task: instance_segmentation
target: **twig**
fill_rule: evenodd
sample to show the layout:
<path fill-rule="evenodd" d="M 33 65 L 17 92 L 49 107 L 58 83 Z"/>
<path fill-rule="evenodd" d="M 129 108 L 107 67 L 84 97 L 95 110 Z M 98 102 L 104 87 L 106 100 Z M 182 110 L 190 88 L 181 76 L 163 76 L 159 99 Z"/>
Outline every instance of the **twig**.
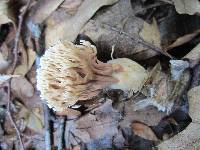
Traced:
<path fill-rule="evenodd" d="M 52 140 L 51 136 L 50 121 L 50 111 L 47 105 L 45 104 L 43 104 L 44 115 L 44 119 L 45 131 L 45 150 L 51 150 Z"/>
<path fill-rule="evenodd" d="M 7 88 L 8 92 L 7 90 L 8 97 L 7 110 L 7 114 L 11 122 L 11 123 L 14 127 L 16 131 L 17 135 L 19 139 L 22 150 L 25 150 L 24 144 L 21 137 L 20 132 L 15 122 L 12 117 L 11 113 L 10 112 L 10 96 L 11 98 L 10 91 L 10 82 L 11 81 L 7 82 Z"/>
<path fill-rule="evenodd" d="M 160 6 L 168 4 L 169 3 L 165 3 L 160 2 L 150 5 L 138 10 L 138 11 L 135 12 L 135 14 L 137 14 L 143 11 L 147 11 L 146 10 L 154 8 Z"/>
<path fill-rule="evenodd" d="M 30 4 L 30 0 L 28 0 L 28 1 L 25 7 L 24 6 L 24 11 L 20 14 L 19 19 L 18 28 L 16 32 L 14 46 L 13 50 L 14 58 L 13 64 L 11 69 L 11 73 L 13 74 L 16 67 L 18 56 L 17 58 L 18 52 L 19 40 L 21 32 L 22 24 L 24 16 L 26 13 Z M 7 114 L 11 122 L 11 123 L 14 127 L 16 131 L 17 135 L 19 139 L 22 150 L 26 150 L 25 149 L 21 136 L 19 129 L 18 129 L 16 124 L 12 117 L 10 110 L 10 104 L 11 94 L 10 90 L 11 86 L 11 80 L 12 79 L 8 80 L 7 85 L 8 90 L 7 94 L 8 92 L 7 108 Z"/>
<path fill-rule="evenodd" d="M 61 117 L 60 120 L 59 128 L 59 132 L 58 135 L 59 133 L 58 146 L 58 150 L 63 150 L 64 145 L 63 141 L 64 143 L 64 136 L 65 128 L 65 124 L 66 120 L 65 117 Z"/>
<path fill-rule="evenodd" d="M 121 29 L 118 29 L 105 23 L 101 23 L 106 26 L 107 26 L 112 30 L 119 33 L 120 34 L 122 34 L 137 42 L 138 43 L 139 43 L 150 49 L 162 54 L 163 55 L 164 55 L 172 59 L 173 57 L 169 54 L 161 49 L 157 47 L 152 44 L 145 41 L 139 37 L 137 36 L 133 36 L 126 32 L 122 31 L 119 30 Z"/>
<path fill-rule="evenodd" d="M 17 29 L 14 42 L 13 55 L 14 53 L 14 59 L 11 71 L 11 73 L 14 73 L 15 68 L 17 63 L 18 53 L 19 41 L 21 33 L 22 25 L 24 18 L 25 15 L 30 5 L 31 0 L 28 0 L 27 4 L 26 5 L 25 7 L 24 5 L 24 10 L 22 12 L 19 16 L 18 28 Z"/>

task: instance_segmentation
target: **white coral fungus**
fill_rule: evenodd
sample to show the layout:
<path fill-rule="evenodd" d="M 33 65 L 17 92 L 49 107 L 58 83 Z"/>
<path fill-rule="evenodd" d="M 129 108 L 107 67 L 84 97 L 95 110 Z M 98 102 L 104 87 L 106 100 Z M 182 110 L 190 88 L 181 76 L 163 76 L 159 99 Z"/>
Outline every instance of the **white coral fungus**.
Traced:
<path fill-rule="evenodd" d="M 108 63 L 104 63 L 98 60 L 96 56 L 97 52 L 96 47 L 87 42 L 83 42 L 83 45 L 74 45 L 73 43 L 65 41 L 60 41 L 45 52 L 44 56 L 41 57 L 40 63 L 40 67 L 37 71 L 37 87 L 41 94 L 41 98 L 47 102 L 48 106 L 56 111 L 64 111 L 68 107 L 75 104 L 77 101 L 86 100 L 98 95 L 102 89 L 106 88 L 121 89 L 124 91 L 130 91 L 137 92 L 142 86 L 147 78 L 147 73 L 145 69 L 141 66 L 135 62 L 131 60 L 126 58 L 122 58 L 109 61 Z"/>

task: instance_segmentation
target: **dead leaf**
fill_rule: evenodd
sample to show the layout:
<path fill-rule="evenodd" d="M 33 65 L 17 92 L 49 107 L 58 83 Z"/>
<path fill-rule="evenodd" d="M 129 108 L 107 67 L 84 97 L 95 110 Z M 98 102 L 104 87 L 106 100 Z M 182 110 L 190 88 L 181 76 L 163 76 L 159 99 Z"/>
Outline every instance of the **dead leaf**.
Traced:
<path fill-rule="evenodd" d="M 195 47 L 185 56 L 182 58 L 188 59 L 190 63 L 190 66 L 193 67 L 199 63 L 200 59 L 200 43 Z"/>
<path fill-rule="evenodd" d="M 133 132 L 134 132 L 134 134 L 139 136 L 145 139 L 151 140 L 154 141 L 158 141 L 158 138 L 157 137 L 150 127 L 145 124 L 137 122 L 133 122 L 135 123 L 132 123 L 131 127 Z"/>
<path fill-rule="evenodd" d="M 160 48 L 161 48 L 161 42 L 159 29 L 157 23 L 157 22 L 154 18 L 152 24 L 150 24 L 144 21 L 143 27 L 141 31 L 139 33 L 140 37 L 142 37 L 145 41 L 154 45 Z"/>
<path fill-rule="evenodd" d="M 198 87 L 195 87 L 191 89 L 188 91 L 189 105 L 189 113 L 192 118 L 193 122 L 199 122 L 200 124 L 200 115 L 199 111 L 200 105 L 200 101 L 199 96 L 200 98 L 200 86 L 196 86 Z"/>
<path fill-rule="evenodd" d="M 185 69 L 189 66 L 187 61 L 177 60 L 170 61 L 174 63 L 173 70 L 173 74 L 174 75 L 170 74 L 169 70 L 160 70 L 162 69 L 160 63 L 157 63 L 154 68 L 150 71 L 150 75 L 145 87 L 144 85 L 144 87 L 141 92 L 147 97 L 139 101 L 134 104 L 134 110 L 138 110 L 146 108 L 148 106 L 154 106 L 159 110 L 165 112 L 170 113 L 174 104 L 174 101 L 178 102 L 178 101 L 183 93 L 187 88 L 189 84 L 191 75 L 189 71 Z M 174 76 L 176 77 L 175 79 L 174 81 Z"/>
<path fill-rule="evenodd" d="M 11 90 L 14 95 L 19 98 L 23 100 L 25 98 L 29 98 L 33 96 L 34 94 L 34 87 L 32 85 L 25 77 L 21 76 L 22 77 L 13 78 L 11 81 Z"/>
<path fill-rule="evenodd" d="M 40 121 L 40 117 L 39 119 L 33 112 L 31 112 L 27 120 L 27 127 L 38 133 L 43 133 L 43 124 L 41 120 Z"/>
<path fill-rule="evenodd" d="M 198 30 L 192 33 L 190 33 L 178 38 L 179 39 L 175 39 L 177 40 L 175 41 L 170 45 L 168 46 L 166 50 L 169 50 L 173 48 L 184 44 L 190 41 L 200 33 L 200 30 Z"/>
<path fill-rule="evenodd" d="M 62 18 L 62 21 L 58 24 L 52 27 L 51 27 L 47 25 L 46 34 L 46 41 L 47 47 L 48 47 L 54 44 L 59 40 L 66 40 L 71 41 L 73 42 L 79 33 L 81 29 L 86 23 L 94 14 L 97 10 L 103 6 L 108 5 L 112 5 L 112 4 L 117 2 L 119 0 L 105 0 L 97 1 L 89 0 L 85 0 L 79 8 L 76 14 L 69 19 L 70 18 L 64 19 L 66 18 Z M 88 10 L 88 5 L 91 8 L 89 9 Z"/>
<path fill-rule="evenodd" d="M 66 12 L 72 15 L 74 15 L 79 7 L 83 1 L 84 0 L 66 0 L 59 6 L 66 9 L 64 10 L 68 11 Z"/>
<path fill-rule="evenodd" d="M 15 77 L 19 77 L 19 75 L 0 75 L 0 84 L 3 84 L 5 82 L 9 79 Z"/>
<path fill-rule="evenodd" d="M 14 24 L 14 18 L 12 13 L 10 9 L 10 6 L 8 4 L 8 0 L 1 0 L 0 3 L 0 25 L 3 24 L 5 24 L 11 22 Z"/>
<path fill-rule="evenodd" d="M 20 110 L 17 116 L 17 120 L 24 119 L 25 123 L 27 127 L 35 132 L 40 133 L 44 132 L 42 131 L 43 129 L 43 123 L 41 119 L 41 118 L 38 117 L 38 115 L 36 115 L 34 111 L 30 108 L 29 109 L 20 103 L 18 102 L 16 102 L 16 104 L 19 108 Z"/>
<path fill-rule="evenodd" d="M 173 77 L 171 77 L 173 81 L 177 81 L 181 79 L 180 78 L 185 70 L 188 68 L 189 68 L 189 64 L 188 61 L 178 60 L 170 60 L 170 64 L 171 76 Z"/>
<path fill-rule="evenodd" d="M 56 112 L 57 115 L 62 116 L 67 116 L 67 119 L 75 119 L 77 118 L 82 114 L 78 111 L 73 109 L 67 108 L 62 112 Z"/>
<path fill-rule="evenodd" d="M 175 7 L 177 12 L 181 14 L 187 14 L 191 15 L 198 14 L 200 13 L 200 4 L 199 0 L 173 0 Z"/>
<path fill-rule="evenodd" d="M 143 40 L 138 36 L 138 32 L 140 31 L 142 24 L 143 26 L 143 21 L 136 17 L 134 17 L 130 14 L 133 14 L 133 11 L 130 6 L 130 2 L 128 1 L 119 1 L 114 5 L 110 7 L 109 6 L 109 11 L 101 11 L 95 15 L 92 19 L 90 19 L 88 23 L 82 28 L 81 33 L 86 35 L 89 36 L 92 41 L 94 41 L 97 46 L 99 59 L 100 59 L 106 62 L 106 61 L 111 59 L 110 55 L 111 55 L 112 46 L 115 45 L 113 56 L 115 58 L 117 58 L 128 57 L 137 61 L 140 60 L 144 60 L 152 57 L 158 55 L 158 52 L 155 51 L 151 49 L 147 46 L 146 45 L 139 42 L 137 42 Z M 125 10 L 127 11 L 121 11 L 123 10 L 121 9 Z"/>
<path fill-rule="evenodd" d="M 19 51 L 21 54 L 20 64 L 17 66 L 14 72 L 14 74 L 24 75 L 22 76 L 26 75 L 26 74 L 31 68 L 36 58 L 36 55 L 35 50 L 34 52 L 32 48 L 28 48 L 26 52 L 26 49 L 25 49 L 23 44 L 22 41 L 20 41 L 19 46 L 20 47 Z"/>
<path fill-rule="evenodd" d="M 6 69 L 9 65 L 10 64 L 9 61 L 6 60 L 3 56 L 1 52 L 0 53 L 0 73 L 4 72 L 5 69 L 6 71 Z"/>
<path fill-rule="evenodd" d="M 40 24 L 44 22 L 51 13 L 57 9 L 64 0 L 41 0 L 37 2 L 35 6 L 31 9 L 31 11 L 29 15 L 30 16 L 29 21 L 30 21 L 34 24 Z M 30 28 L 28 28 L 31 30 L 34 30 Z"/>
<path fill-rule="evenodd" d="M 199 99 L 200 95 L 200 86 L 198 86 L 193 88 L 188 92 L 189 104 L 189 113 L 192 119 L 192 123 L 184 130 L 172 138 L 158 145 L 159 150 L 178 149 L 182 149 L 195 150 L 200 149 L 200 135 L 198 131 L 200 130 L 200 115 L 199 111 L 200 103 Z"/>

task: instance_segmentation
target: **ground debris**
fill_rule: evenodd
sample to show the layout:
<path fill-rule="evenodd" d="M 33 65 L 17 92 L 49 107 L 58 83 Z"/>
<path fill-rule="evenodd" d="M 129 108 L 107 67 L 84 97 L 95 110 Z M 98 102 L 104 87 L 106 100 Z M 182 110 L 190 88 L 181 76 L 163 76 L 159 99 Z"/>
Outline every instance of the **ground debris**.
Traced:
<path fill-rule="evenodd" d="M 182 149 L 200 150 L 198 129 L 200 129 L 199 111 L 200 58 L 200 15 L 200 2 L 196 0 L 115 0 L 39 0 L 0 0 L 0 149 L 6 150 L 23 149 L 48 150 L 53 149 L 86 150 L 123 149 L 127 150 Z M 105 62 L 115 62 L 115 58 L 128 58 L 138 63 L 145 71 L 145 78 L 140 85 L 136 86 L 142 76 L 141 72 L 134 76 L 134 83 L 128 83 L 132 80 L 126 80 L 128 85 L 138 87 L 134 90 L 126 91 L 116 88 L 110 89 L 104 81 L 99 85 L 104 86 L 103 91 L 94 79 L 87 82 L 89 86 L 81 90 L 83 94 L 89 87 L 91 91 L 83 97 L 88 97 L 95 94 L 91 99 L 77 100 L 75 104 L 67 106 L 60 102 L 66 109 L 61 113 L 56 113 L 46 105 L 46 100 L 42 99 L 37 87 L 37 78 L 41 55 L 51 47 L 62 41 L 72 42 L 78 45 L 89 44 L 97 47 L 94 52 L 98 59 L 93 61 L 95 65 L 93 69 L 99 65 L 97 74 L 109 73 L 103 71 L 102 67 L 110 71 Z M 53 60 L 63 61 L 63 72 L 58 75 L 64 78 L 62 82 L 70 80 L 65 64 L 66 60 L 58 57 L 56 50 L 53 56 Z M 83 74 L 79 69 L 84 67 L 82 60 L 90 55 L 80 48 L 81 53 L 79 66 L 72 66 L 80 75 L 90 77 L 87 73 Z M 111 74 L 116 73 L 121 69 L 110 63 L 113 68 Z M 68 92 L 81 87 L 81 83 L 69 88 Z M 109 81 L 108 75 L 97 79 Z M 128 78 L 128 74 L 124 70 L 122 77 Z M 68 60 L 75 65 L 76 58 Z M 143 109 L 135 109 L 140 105 Z M 53 84 L 57 79 L 52 78 Z M 98 89 L 97 96 L 94 91 Z M 73 73 L 72 78 L 77 78 Z M 52 63 L 53 67 L 58 63 Z M 87 61 L 87 65 L 92 62 Z"/>

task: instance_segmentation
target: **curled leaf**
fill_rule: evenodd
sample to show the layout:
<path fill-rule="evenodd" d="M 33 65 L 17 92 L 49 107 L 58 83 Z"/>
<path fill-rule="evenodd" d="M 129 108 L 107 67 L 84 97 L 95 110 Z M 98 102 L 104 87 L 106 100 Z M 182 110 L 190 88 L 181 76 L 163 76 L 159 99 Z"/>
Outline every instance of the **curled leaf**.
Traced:
<path fill-rule="evenodd" d="M 158 141 L 158 139 L 154 132 L 153 131 L 150 127 L 143 123 L 135 122 L 133 122 L 131 126 L 132 130 L 134 133 L 135 134 L 145 139 L 146 139 L 154 141 Z"/>

